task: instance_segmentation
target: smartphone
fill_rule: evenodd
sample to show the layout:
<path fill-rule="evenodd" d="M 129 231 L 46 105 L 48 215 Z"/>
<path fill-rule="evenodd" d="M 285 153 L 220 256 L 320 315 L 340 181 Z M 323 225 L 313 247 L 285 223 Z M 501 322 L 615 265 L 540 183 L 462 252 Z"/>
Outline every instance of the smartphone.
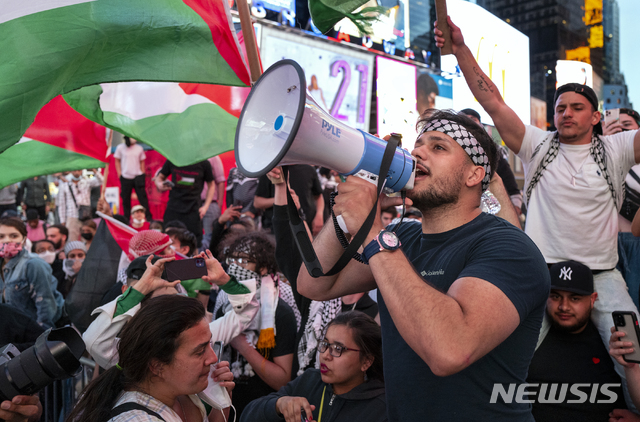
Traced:
<path fill-rule="evenodd" d="M 620 111 L 620 109 L 613 109 L 609 110 L 605 110 L 605 127 L 612 123 L 613 122 L 619 121 Z"/>
<path fill-rule="evenodd" d="M 638 321 L 635 312 L 629 311 L 614 311 L 612 315 L 616 331 L 620 331 L 627 334 L 620 340 L 633 343 L 634 353 L 623 355 L 625 362 L 640 363 L 640 330 L 638 326 Z"/>
<path fill-rule="evenodd" d="M 308 422 L 306 411 L 305 412 L 304 408 L 301 408 L 301 422 Z"/>
<path fill-rule="evenodd" d="M 223 345 L 223 342 L 221 341 L 215 341 L 213 345 L 213 350 L 217 357 L 219 362 L 221 357 Z"/>
<path fill-rule="evenodd" d="M 175 185 L 172 181 L 166 180 L 163 183 L 163 185 L 166 187 L 173 188 Z"/>
<path fill-rule="evenodd" d="M 242 200 L 238 199 L 235 199 L 233 203 L 233 206 L 241 206 L 243 205 Z"/>
<path fill-rule="evenodd" d="M 171 282 L 177 280 L 189 280 L 201 278 L 208 274 L 204 258 L 192 258 L 190 259 L 176 260 L 168 262 L 165 265 L 166 280 Z"/>

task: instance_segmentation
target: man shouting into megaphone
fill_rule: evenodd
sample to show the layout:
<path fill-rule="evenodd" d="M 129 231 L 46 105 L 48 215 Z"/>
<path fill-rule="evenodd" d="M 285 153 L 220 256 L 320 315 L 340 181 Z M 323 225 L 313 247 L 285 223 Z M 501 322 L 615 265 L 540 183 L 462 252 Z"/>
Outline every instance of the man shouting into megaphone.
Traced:
<path fill-rule="evenodd" d="M 382 330 L 388 416 L 393 421 L 417 421 L 484 420 L 533 421 L 530 403 L 520 400 L 496 401 L 493 392 L 497 388 L 505 390 L 526 382 L 527 369 L 535 347 L 549 289 L 549 274 L 542 256 L 532 241 L 519 229 L 502 219 L 480 211 L 481 195 L 488 187 L 496 166 L 496 146 L 484 130 L 466 116 L 447 111 L 426 110 L 418 122 L 418 137 L 412 154 L 417 161 L 415 185 L 406 195 L 423 214 L 422 223 L 415 220 L 383 226 L 379 216 L 381 207 L 392 205 L 401 198 L 382 198 L 378 203 L 378 215 L 363 245 L 364 264 L 353 260 L 336 276 L 312 278 L 303 265 L 299 274 L 298 287 L 301 294 L 315 300 L 326 300 L 377 288 Z M 364 180 L 351 176 L 339 186 L 334 212 L 341 215 L 350 233 L 357 233 L 377 199 L 376 186 Z M 313 243 L 322 267 L 331 267 L 343 250 L 331 225 L 326 225 Z"/>

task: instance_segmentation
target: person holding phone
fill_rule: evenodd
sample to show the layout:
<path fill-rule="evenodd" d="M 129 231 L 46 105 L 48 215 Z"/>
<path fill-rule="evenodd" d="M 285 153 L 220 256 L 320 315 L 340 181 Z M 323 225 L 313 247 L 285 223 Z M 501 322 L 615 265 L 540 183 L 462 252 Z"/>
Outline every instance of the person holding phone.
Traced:
<path fill-rule="evenodd" d="M 620 376 L 615 371 L 613 362 L 597 328 L 590 318 L 599 293 L 594 290 L 593 275 L 588 267 L 576 261 L 564 261 L 552 265 L 549 270 L 551 279 L 551 288 L 547 302 L 545 318 L 551 323 L 541 332 L 536 350 L 530 364 L 527 380 L 529 384 L 547 385 L 569 383 L 565 398 L 558 403 L 534 399 L 532 412 L 536 422 L 564 420 L 587 421 L 604 421 L 614 409 L 626 409 Z M 574 392 L 576 388 L 580 389 L 583 394 L 592 394 L 592 385 L 600 386 L 613 384 L 615 387 L 597 390 L 596 402 L 584 402 Z M 573 387 L 579 384 L 589 387 Z"/>
<path fill-rule="evenodd" d="M 326 331 L 319 344 L 320 360 L 320 369 L 311 368 L 276 392 L 255 400 L 248 404 L 239 422 L 259 421 L 270 422 L 282 421 L 293 422 L 314 420 L 328 422 L 347 422 L 356 421 L 379 422 L 387 421 L 380 327 L 372 318 L 359 311 L 350 311 L 338 315 L 328 325 Z"/>
<path fill-rule="evenodd" d="M 640 366 L 637 362 L 633 362 L 625 360 L 624 356 L 635 352 L 633 345 L 625 332 L 616 330 L 615 325 L 611 329 L 611 335 L 609 343 L 609 354 L 624 368 L 630 397 L 637 409 L 640 408 Z M 627 410 L 614 410 L 611 415 L 612 420 L 640 421 L 640 416 Z"/>

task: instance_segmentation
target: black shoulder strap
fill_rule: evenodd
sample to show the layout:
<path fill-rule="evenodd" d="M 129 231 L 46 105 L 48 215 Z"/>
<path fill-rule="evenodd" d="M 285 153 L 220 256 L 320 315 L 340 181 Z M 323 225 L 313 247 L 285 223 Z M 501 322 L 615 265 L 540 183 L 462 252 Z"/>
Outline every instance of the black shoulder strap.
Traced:
<path fill-rule="evenodd" d="M 73 184 L 72 182 L 68 182 L 68 188 L 71 194 L 72 198 L 74 202 L 75 207 L 77 208 L 78 206 L 75 196 L 73 192 Z"/>
<path fill-rule="evenodd" d="M 152 411 L 146 407 L 140 404 L 133 402 L 126 402 L 112 409 L 111 414 L 111 418 L 114 418 L 119 415 L 126 412 L 134 410 L 140 410 L 164 422 L 166 421 L 157 413 Z"/>
<path fill-rule="evenodd" d="M 377 211 L 378 200 L 377 198 L 370 213 L 358 232 L 354 235 L 349 245 L 345 250 L 340 258 L 328 272 L 324 273 L 306 230 L 304 223 L 299 216 L 292 197 L 288 189 L 286 189 L 288 202 L 287 207 L 289 218 L 289 223 L 301 256 L 310 275 L 315 278 L 334 275 L 340 272 L 349 262 L 355 254 L 366 238 L 373 224 Z M 393 159 L 393 156 L 400 140 L 398 137 L 392 135 L 387 144 L 383 156 L 380 169 L 377 186 L 378 198 L 382 190 Z M 288 183 L 288 172 L 285 166 L 283 169 L 285 183 Z"/>
<path fill-rule="evenodd" d="M 629 173 L 632 177 L 633 178 L 640 184 L 640 179 L 638 175 L 631 169 L 630 168 Z"/>

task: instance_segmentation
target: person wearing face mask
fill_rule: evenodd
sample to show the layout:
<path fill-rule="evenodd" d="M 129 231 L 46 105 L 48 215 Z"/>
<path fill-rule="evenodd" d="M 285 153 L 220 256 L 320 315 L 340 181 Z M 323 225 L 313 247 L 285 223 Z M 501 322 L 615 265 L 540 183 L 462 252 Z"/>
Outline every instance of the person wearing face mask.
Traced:
<path fill-rule="evenodd" d="M 87 220 L 83 222 L 81 229 L 81 237 L 85 244 L 87 251 L 88 251 L 90 247 L 97 230 L 97 224 L 92 220 Z"/>
<path fill-rule="evenodd" d="M 150 223 L 146 219 L 146 212 L 145 208 L 141 205 L 135 205 L 131 210 L 131 226 L 138 231 L 146 230 L 150 230 Z"/>
<path fill-rule="evenodd" d="M 87 248 L 82 241 L 70 241 L 65 247 L 65 255 L 66 257 L 63 262 L 63 268 L 65 275 L 64 281 L 63 282 L 58 289 L 65 298 L 71 289 L 76 280 L 78 274 L 86 257 Z"/>
<path fill-rule="evenodd" d="M 52 265 L 56 258 L 55 246 L 53 242 L 47 239 L 43 239 L 34 243 L 32 247 L 32 252 L 36 254 L 48 264 Z"/>
<path fill-rule="evenodd" d="M 33 318 L 43 327 L 48 328 L 52 327 L 62 314 L 62 309 L 64 302 L 62 295 L 56 290 L 57 281 L 52 275 L 51 267 L 44 261 L 24 248 L 27 232 L 25 225 L 21 220 L 14 218 L 0 218 L 0 264 L 1 268 L 0 277 L 0 291 L 2 295 L 2 302 L 15 306 Z"/>
<path fill-rule="evenodd" d="M 121 197 L 123 205 L 123 214 L 128 222 L 135 208 L 131 209 L 131 199 L 132 191 L 135 190 L 138 200 L 145 211 L 149 209 L 148 200 L 146 189 L 145 164 L 146 155 L 143 148 L 138 144 L 136 140 L 125 136 L 124 143 L 117 146 L 114 155 L 117 174 L 121 184 Z M 148 212 L 146 212 L 146 219 L 151 220 L 153 216 Z"/>

